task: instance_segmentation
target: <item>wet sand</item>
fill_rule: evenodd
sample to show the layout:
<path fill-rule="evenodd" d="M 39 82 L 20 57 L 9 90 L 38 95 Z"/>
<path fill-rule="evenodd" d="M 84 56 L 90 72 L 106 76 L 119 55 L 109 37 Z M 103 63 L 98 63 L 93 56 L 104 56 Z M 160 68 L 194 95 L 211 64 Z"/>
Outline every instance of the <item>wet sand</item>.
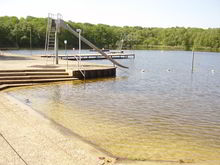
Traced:
<path fill-rule="evenodd" d="M 1 156 L 0 163 L 5 165 L 10 164 L 45 164 L 50 165 L 63 164 L 88 164 L 92 165 L 107 164 L 113 164 L 115 161 L 115 159 L 110 157 L 98 150 L 94 147 L 82 141 L 73 135 L 63 129 L 49 120 L 45 118 L 39 114 L 29 107 L 21 103 L 5 93 L 1 92 L 0 95 L 0 131 L 1 135 L 0 138 L 0 158 Z"/>

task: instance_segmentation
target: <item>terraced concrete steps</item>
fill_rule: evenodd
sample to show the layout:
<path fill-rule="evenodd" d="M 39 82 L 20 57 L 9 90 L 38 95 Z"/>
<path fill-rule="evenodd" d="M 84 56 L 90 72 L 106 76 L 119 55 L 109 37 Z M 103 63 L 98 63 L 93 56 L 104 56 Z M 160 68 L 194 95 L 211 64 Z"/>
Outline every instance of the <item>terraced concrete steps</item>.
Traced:
<path fill-rule="evenodd" d="M 26 75 L 24 76 L 4 76 L 0 77 L 0 80 L 18 80 L 33 79 L 46 79 L 61 78 L 73 78 L 72 76 L 66 75 L 33 75 L 29 76 L 31 75 L 27 76 Z"/>
<path fill-rule="evenodd" d="M 55 78 L 51 79 L 35 79 L 19 80 L 0 80 L 0 84 L 12 84 L 17 83 L 15 84 L 23 83 L 21 84 L 26 83 L 38 83 L 49 82 L 64 81 L 75 80 L 78 78 Z"/>
<path fill-rule="evenodd" d="M 16 70 L 0 70 L 0 74 L 2 72 L 66 72 L 66 70 L 64 69 L 18 69 Z"/>
<path fill-rule="evenodd" d="M 21 76 L 36 75 L 68 75 L 68 73 L 66 72 L 4 72 L 6 73 L 0 72 L 0 76 Z"/>
<path fill-rule="evenodd" d="M 65 70 L 66 69 L 26 69 L 24 70 L 0 70 L 0 90 L 5 88 L 21 86 L 32 85 L 40 83 L 50 82 L 65 81 L 75 80 L 78 78 L 75 78 L 69 75 Z"/>
<path fill-rule="evenodd" d="M 31 86 L 35 84 L 32 83 L 29 83 L 25 84 L 6 84 L 0 85 L 0 91 L 11 87 L 16 87 L 27 86 Z"/>

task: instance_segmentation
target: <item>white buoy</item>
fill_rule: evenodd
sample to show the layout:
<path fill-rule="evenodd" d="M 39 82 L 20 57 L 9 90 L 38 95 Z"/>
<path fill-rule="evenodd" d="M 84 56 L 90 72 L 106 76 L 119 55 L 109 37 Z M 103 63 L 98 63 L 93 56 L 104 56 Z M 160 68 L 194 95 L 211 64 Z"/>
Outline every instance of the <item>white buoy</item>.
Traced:
<path fill-rule="evenodd" d="M 214 74 L 215 72 L 214 68 L 213 70 L 212 68 L 211 73 Z"/>

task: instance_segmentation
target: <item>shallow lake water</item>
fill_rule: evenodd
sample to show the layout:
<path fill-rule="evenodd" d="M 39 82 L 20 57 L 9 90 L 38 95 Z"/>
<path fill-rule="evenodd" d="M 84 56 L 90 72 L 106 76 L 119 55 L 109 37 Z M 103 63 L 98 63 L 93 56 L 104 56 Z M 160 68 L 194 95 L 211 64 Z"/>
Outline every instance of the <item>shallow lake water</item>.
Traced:
<path fill-rule="evenodd" d="M 40 112 L 89 141 L 116 156 L 136 160 L 151 160 L 174 161 L 184 160 L 190 162 L 220 161 L 220 57 L 220 53 L 195 52 L 194 74 L 191 70 L 192 52 L 180 51 L 133 51 L 136 55 L 136 59 L 129 59 L 117 60 L 123 64 L 129 66 L 129 70 L 117 69 L 117 77 L 113 78 L 93 80 L 87 80 L 85 84 L 80 81 L 49 84 L 25 88 L 20 88 L 7 92 L 10 94 Z M 108 63 L 106 60 L 92 62 Z M 26 98 L 31 101 L 26 103 Z"/>

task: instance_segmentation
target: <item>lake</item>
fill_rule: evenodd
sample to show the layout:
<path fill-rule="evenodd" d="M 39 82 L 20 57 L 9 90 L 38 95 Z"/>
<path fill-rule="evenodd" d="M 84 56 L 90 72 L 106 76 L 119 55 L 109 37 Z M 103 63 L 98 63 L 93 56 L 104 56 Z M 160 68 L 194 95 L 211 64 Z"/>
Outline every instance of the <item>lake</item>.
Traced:
<path fill-rule="evenodd" d="M 134 160 L 151 160 L 174 161 L 183 160 L 187 162 L 209 162 L 216 161 L 220 162 L 220 57 L 220 53 L 195 52 L 194 73 L 191 72 L 192 52 L 182 51 L 146 51 L 131 51 L 136 54 L 136 59 L 130 59 L 116 60 L 125 65 L 129 66 L 129 70 L 117 68 L 117 78 L 100 79 L 94 80 L 87 80 L 85 84 L 81 81 L 58 83 L 16 89 L 8 92 L 9 94 L 25 103 L 27 98 L 31 101 L 27 104 L 36 110 L 85 139 L 118 157 L 126 158 Z M 110 64 L 107 60 L 97 61 L 90 62 Z"/>

